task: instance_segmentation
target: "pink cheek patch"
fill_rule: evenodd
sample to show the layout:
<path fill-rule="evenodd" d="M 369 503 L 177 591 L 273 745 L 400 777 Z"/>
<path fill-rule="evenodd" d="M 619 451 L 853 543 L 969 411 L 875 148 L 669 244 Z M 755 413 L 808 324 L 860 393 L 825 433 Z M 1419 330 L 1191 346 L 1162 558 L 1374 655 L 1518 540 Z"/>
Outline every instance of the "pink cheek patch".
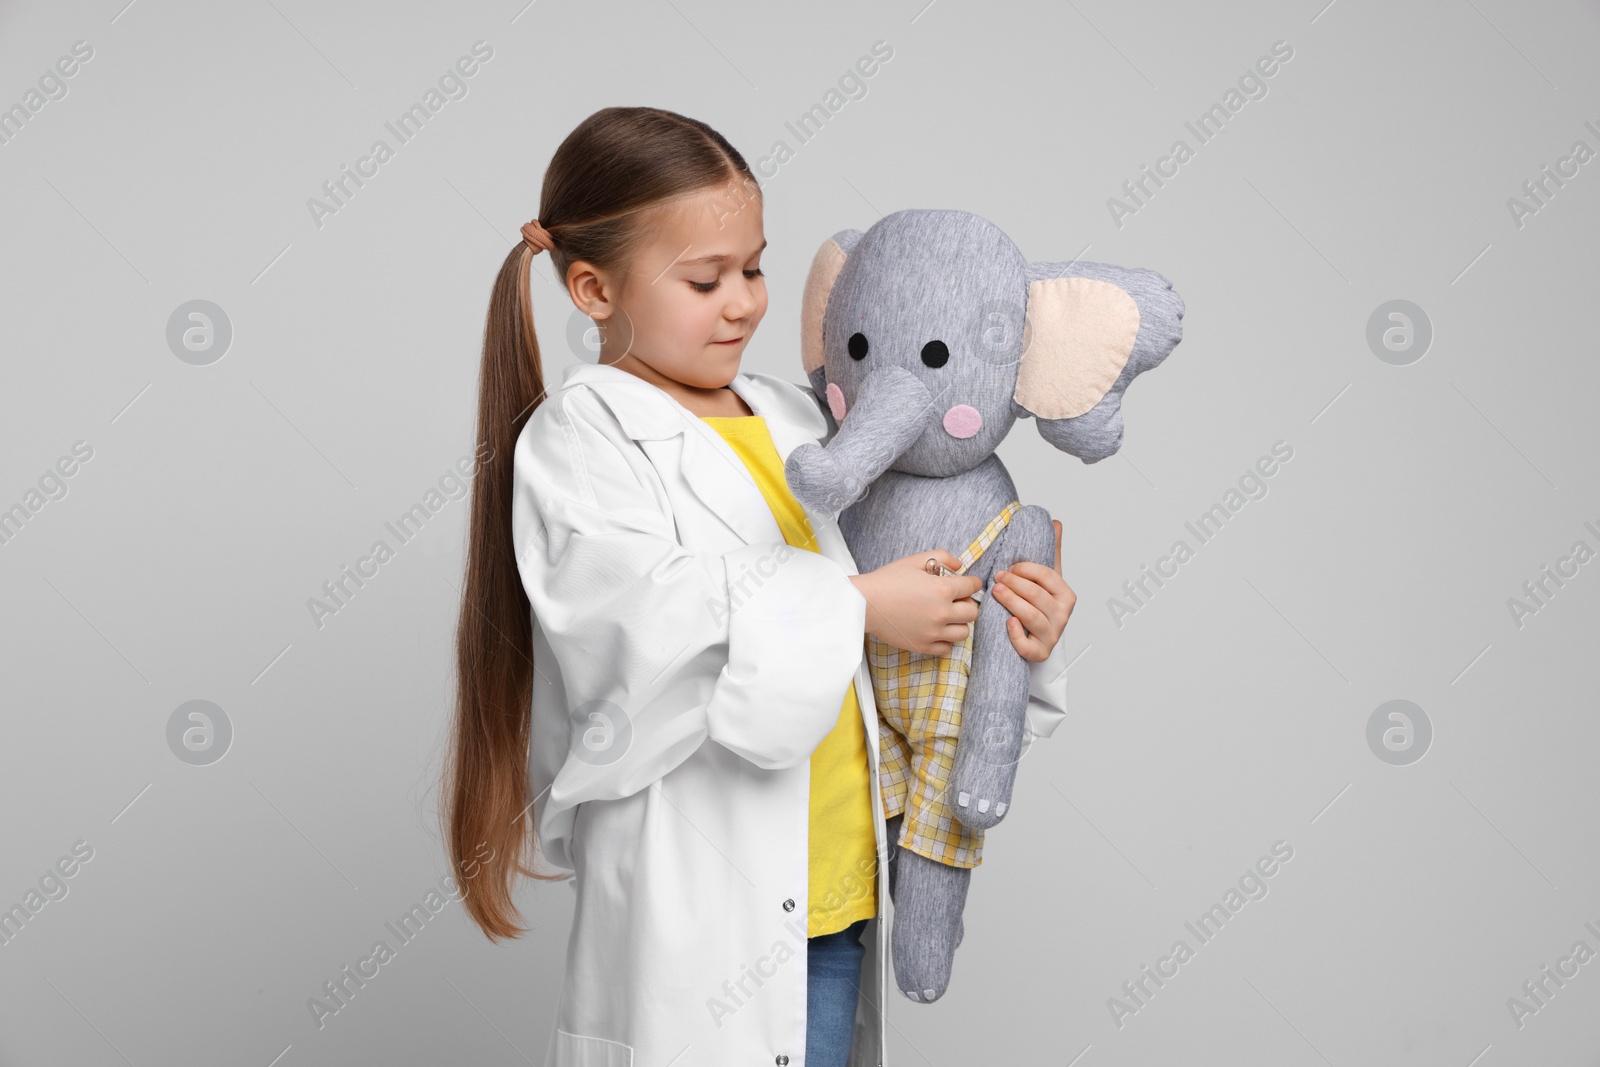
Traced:
<path fill-rule="evenodd" d="M 943 418 L 943 426 L 947 433 L 956 438 L 965 439 L 975 436 L 981 429 L 983 420 L 978 410 L 968 405 L 956 405 L 948 410 Z"/>
<path fill-rule="evenodd" d="M 828 405 L 831 413 L 836 422 L 842 422 L 845 418 L 847 407 L 842 391 L 838 385 L 830 382 L 825 389 Z"/>

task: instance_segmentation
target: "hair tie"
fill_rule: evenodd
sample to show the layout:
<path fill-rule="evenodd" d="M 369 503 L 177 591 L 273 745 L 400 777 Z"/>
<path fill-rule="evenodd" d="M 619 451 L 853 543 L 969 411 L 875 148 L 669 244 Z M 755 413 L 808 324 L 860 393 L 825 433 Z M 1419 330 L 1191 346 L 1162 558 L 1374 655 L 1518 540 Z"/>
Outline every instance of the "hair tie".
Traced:
<path fill-rule="evenodd" d="M 553 242 L 552 235 L 534 218 L 521 227 L 521 233 L 524 240 L 533 250 L 534 255 L 543 250 L 553 249 Z"/>

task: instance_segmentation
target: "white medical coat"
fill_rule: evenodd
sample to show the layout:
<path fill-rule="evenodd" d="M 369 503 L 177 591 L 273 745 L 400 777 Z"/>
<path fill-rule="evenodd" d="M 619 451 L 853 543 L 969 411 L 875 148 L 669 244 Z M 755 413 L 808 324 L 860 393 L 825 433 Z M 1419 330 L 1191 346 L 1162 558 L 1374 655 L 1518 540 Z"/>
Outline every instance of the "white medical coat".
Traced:
<path fill-rule="evenodd" d="M 753 477 L 718 433 L 667 393 L 613 366 L 578 364 L 531 415 L 515 446 L 512 527 L 522 581 L 533 612 L 535 677 L 529 775 L 543 872 L 567 870 L 577 896 L 558 1011 L 544 1063 L 549 1067 L 803 1067 L 806 1061 L 809 757 L 836 723 L 849 684 L 855 684 L 876 785 L 879 729 L 864 644 L 865 600 L 846 576 L 858 573 L 835 519 L 806 512 L 821 553 L 788 547 Z M 881 797 L 873 787 L 880 914 L 868 924 L 851 1067 L 884 1064 L 889 904 Z M 766 424 L 780 457 L 829 433 L 818 403 L 800 387 L 770 374 L 740 373 L 730 386 Z M 1050 735 L 1065 716 L 1066 661 L 1060 641 L 1049 660 L 1033 664 L 1028 726 L 1035 737 Z"/>

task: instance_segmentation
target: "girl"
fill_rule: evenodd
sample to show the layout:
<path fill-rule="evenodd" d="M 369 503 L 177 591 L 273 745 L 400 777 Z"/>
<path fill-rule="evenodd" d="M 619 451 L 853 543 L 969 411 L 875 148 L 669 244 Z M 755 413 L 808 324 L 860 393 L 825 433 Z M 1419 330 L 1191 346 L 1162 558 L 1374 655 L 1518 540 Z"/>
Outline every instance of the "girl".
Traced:
<path fill-rule="evenodd" d="M 560 1001 L 546 1064 L 663 1067 L 772 1063 L 824 1067 L 883 1063 L 884 928 L 875 922 L 887 886 L 876 716 L 863 646 L 867 634 L 920 653 L 947 654 L 977 616 L 978 577 L 928 573 L 930 559 L 956 570 L 961 560 L 940 547 L 858 574 L 834 519 L 807 513 L 786 490 L 782 461 L 797 444 L 824 436 L 828 424 L 810 391 L 769 375 L 740 373 L 740 359 L 766 309 L 761 194 L 742 155 L 706 124 L 658 108 L 612 108 L 592 114 L 559 145 L 544 178 L 539 213 L 499 271 L 489 309 L 480 379 L 478 434 L 494 450 L 475 475 L 467 574 L 458 632 L 459 693 L 443 816 L 468 912 L 492 940 L 522 934 L 512 897 L 516 876 L 570 880 L 577 897 Z M 1059 574 L 1059 522 L 1056 569 L 1021 563 L 994 590 L 1011 612 L 1011 641 L 1035 667 L 1029 727 L 1046 736 L 1064 714 L 1064 664 L 1055 650 L 1075 598 Z M 528 297 L 530 260 L 545 250 L 574 304 L 603 328 L 600 364 L 569 367 L 559 390 L 547 395 Z M 561 872 L 533 871 L 536 846 Z"/>

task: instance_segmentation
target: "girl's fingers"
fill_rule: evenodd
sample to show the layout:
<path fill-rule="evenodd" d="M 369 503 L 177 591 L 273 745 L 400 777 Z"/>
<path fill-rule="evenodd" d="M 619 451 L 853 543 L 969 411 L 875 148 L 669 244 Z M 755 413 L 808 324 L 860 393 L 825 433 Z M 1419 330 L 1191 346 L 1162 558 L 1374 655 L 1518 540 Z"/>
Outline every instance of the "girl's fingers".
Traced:
<path fill-rule="evenodd" d="M 1031 631 L 1039 632 L 1039 620 L 1028 616 L 1029 610 L 1047 617 L 1052 625 L 1063 629 L 1072 604 L 1070 591 L 1066 589 L 1055 590 L 1011 573 L 995 582 L 995 589 L 1004 591 L 999 594 L 1002 603 L 1025 621 Z"/>
<path fill-rule="evenodd" d="M 1064 629 L 1065 618 L 1058 628 L 1049 607 L 1058 602 L 1065 605 L 1066 614 L 1070 616 L 1075 596 L 1061 574 L 1061 544 L 1063 528 L 1059 520 L 1051 520 L 1055 537 L 1054 566 L 1048 567 L 1029 561 L 1021 561 L 998 573 L 992 591 L 1012 615 L 1007 621 L 1008 635 L 1020 655 L 1026 660 L 1037 662 L 1045 660 Z"/>
<path fill-rule="evenodd" d="M 964 642 L 971 631 L 970 627 L 967 623 L 946 625 L 939 633 L 939 640 L 957 644 Z"/>
<path fill-rule="evenodd" d="M 1076 594 L 1058 573 L 1034 563 L 1022 562 L 1007 570 L 998 572 L 996 576 L 996 587 L 1003 583 L 1018 591 L 1031 603 L 1053 617 L 1058 613 L 1062 616 L 1061 627 L 1065 626 L 1076 604 Z M 1022 568 L 1028 568 L 1026 575 L 1020 573 Z"/>
<path fill-rule="evenodd" d="M 1059 636 L 1048 616 L 1031 608 L 1024 609 L 1013 602 L 1004 605 L 1015 613 L 1007 621 L 1007 634 L 1020 656 L 1028 661 L 1037 662 L 1047 659 Z M 1017 596 L 1001 591 L 996 596 L 1009 596 L 1015 601 Z M 1025 622 L 1022 614 L 1029 615 L 1029 620 Z"/>
<path fill-rule="evenodd" d="M 1022 598 L 1039 609 L 1044 610 L 1049 602 L 1059 596 L 1059 591 L 1052 591 L 1013 568 L 999 573 L 996 577 L 995 585 L 1019 594 Z M 1033 573 L 1037 576 L 1039 569 L 1051 574 L 1055 573 L 1034 563 L 1027 565 L 1036 569 Z"/>
<path fill-rule="evenodd" d="M 1048 657 L 1048 653 L 1040 640 L 1028 634 L 1020 619 L 1014 617 L 1007 620 L 1007 629 L 1009 638 L 1019 654 L 1026 660 L 1035 662 L 1042 661 Z"/>
<path fill-rule="evenodd" d="M 1019 561 L 999 573 L 1008 574 L 1031 581 L 1057 595 L 1066 584 L 1058 569 L 1047 567 L 1032 561 Z"/>
<path fill-rule="evenodd" d="M 1037 635 L 1047 635 L 1052 632 L 1053 625 L 1049 614 L 1042 605 L 1050 604 L 1050 595 L 1031 582 L 1025 583 L 1036 592 L 1032 599 L 1009 583 L 995 582 L 994 594 L 1008 611 L 1023 624 L 1030 633 Z"/>

